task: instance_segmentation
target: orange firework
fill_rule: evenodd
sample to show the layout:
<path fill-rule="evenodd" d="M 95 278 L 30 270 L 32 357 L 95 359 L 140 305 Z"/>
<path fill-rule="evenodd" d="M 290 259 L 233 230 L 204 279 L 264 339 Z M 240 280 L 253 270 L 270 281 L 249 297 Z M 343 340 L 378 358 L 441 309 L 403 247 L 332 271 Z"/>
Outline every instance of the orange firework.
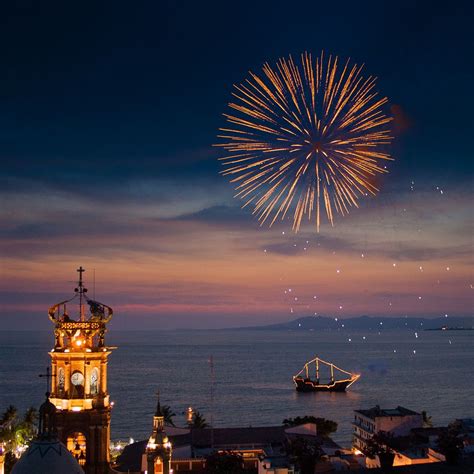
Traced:
<path fill-rule="evenodd" d="M 383 107 L 388 98 L 380 98 L 375 90 L 375 77 L 362 77 L 362 66 L 350 65 L 349 61 L 340 67 L 337 57 L 320 57 L 313 60 L 310 54 L 303 53 L 299 64 L 290 57 L 279 59 L 274 68 L 264 63 L 262 75 L 252 73 L 244 83 L 235 86 L 234 99 L 229 105 L 232 112 L 223 114 L 231 125 L 221 128 L 219 138 L 225 142 L 215 145 L 226 149 L 227 155 L 221 158 L 225 169 L 222 174 L 230 177 L 232 183 L 236 183 L 237 196 L 245 201 L 244 207 L 251 204 L 262 225 L 266 222 L 270 225 L 292 213 L 294 231 L 298 231 L 304 216 L 315 219 L 318 232 L 320 227 L 321 209 L 323 205 L 329 221 L 333 224 L 334 210 L 344 216 L 352 205 L 358 207 L 358 199 L 363 196 L 376 194 L 375 175 L 386 172 L 382 162 L 392 158 L 381 149 L 392 141 L 388 124 L 392 119 L 384 114 Z"/>

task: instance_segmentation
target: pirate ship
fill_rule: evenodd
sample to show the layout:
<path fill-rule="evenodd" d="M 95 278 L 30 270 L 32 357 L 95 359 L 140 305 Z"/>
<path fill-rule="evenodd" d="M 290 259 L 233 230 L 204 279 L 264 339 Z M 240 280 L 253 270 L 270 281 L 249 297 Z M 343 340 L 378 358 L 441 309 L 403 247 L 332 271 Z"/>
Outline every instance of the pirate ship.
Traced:
<path fill-rule="evenodd" d="M 332 363 L 323 360 L 318 357 L 306 363 L 301 371 L 292 378 L 296 386 L 296 390 L 302 392 L 328 391 L 335 392 L 343 392 L 360 378 L 360 375 L 352 373 L 338 367 Z M 326 383 L 322 382 L 320 378 L 322 367 L 329 367 L 330 377 Z M 343 373 L 345 377 L 339 380 L 335 380 L 335 372 Z M 313 364 L 315 377 L 313 380 L 310 376 L 310 369 L 312 370 Z"/>

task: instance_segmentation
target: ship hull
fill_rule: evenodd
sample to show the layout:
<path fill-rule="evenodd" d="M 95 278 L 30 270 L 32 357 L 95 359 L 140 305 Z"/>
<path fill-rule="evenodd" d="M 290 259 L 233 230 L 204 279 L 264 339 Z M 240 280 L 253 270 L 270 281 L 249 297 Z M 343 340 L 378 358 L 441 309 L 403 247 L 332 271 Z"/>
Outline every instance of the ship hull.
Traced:
<path fill-rule="evenodd" d="M 296 390 L 300 392 L 345 392 L 347 387 L 354 381 L 350 379 L 337 381 L 327 384 L 316 383 L 316 382 L 309 379 L 305 379 L 301 377 L 295 377 L 294 382 L 296 386 Z"/>

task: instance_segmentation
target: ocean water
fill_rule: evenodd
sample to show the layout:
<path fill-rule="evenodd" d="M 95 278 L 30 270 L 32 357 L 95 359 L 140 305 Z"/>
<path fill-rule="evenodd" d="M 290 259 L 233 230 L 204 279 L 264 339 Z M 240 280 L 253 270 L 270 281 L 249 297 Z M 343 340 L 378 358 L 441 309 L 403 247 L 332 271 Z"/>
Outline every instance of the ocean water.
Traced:
<path fill-rule="evenodd" d="M 115 403 L 112 416 L 112 438 L 117 439 L 143 439 L 149 435 L 156 401 L 155 391 L 160 390 L 162 402 L 171 406 L 177 415 L 175 421 L 178 426 L 185 423 L 184 411 L 191 405 L 203 414 L 207 420 L 211 420 L 211 406 L 215 426 L 244 426 L 279 425 L 284 418 L 307 414 L 337 420 L 339 427 L 334 439 L 344 445 L 350 445 L 354 409 L 371 407 L 377 404 L 387 408 L 399 405 L 416 410 L 426 410 L 436 425 L 446 424 L 455 418 L 474 416 L 474 331 L 419 331 L 416 336 L 413 332 L 372 332 L 356 333 L 334 332 L 245 330 L 199 331 L 109 332 L 107 344 L 118 346 L 109 359 L 109 391 Z M 52 332 L 0 332 L 0 411 L 12 404 L 23 410 L 29 406 L 39 406 L 44 399 L 45 381 L 37 376 L 44 372 L 50 359 L 47 353 L 53 342 Z M 316 355 L 352 372 L 362 373 L 362 377 L 345 393 L 320 393 L 300 394 L 295 391 L 292 378 L 306 362 Z M 211 373 L 209 361 L 212 354 L 214 365 L 214 404 L 211 404 Z"/>

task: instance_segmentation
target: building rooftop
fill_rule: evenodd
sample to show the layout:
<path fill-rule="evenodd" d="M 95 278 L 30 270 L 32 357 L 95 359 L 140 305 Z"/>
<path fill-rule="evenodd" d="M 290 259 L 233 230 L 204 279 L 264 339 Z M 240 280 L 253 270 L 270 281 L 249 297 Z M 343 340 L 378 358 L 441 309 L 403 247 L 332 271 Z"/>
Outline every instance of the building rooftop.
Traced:
<path fill-rule="evenodd" d="M 399 406 L 394 409 L 383 409 L 377 406 L 370 409 L 364 410 L 355 410 L 355 412 L 361 414 L 366 417 L 373 419 L 381 417 L 395 417 L 399 416 L 400 417 L 406 416 L 421 415 L 416 412 L 403 407 Z"/>
<path fill-rule="evenodd" d="M 213 431 L 214 447 L 253 445 L 251 446 L 264 446 L 274 444 L 279 444 L 285 442 L 285 428 L 280 425 L 275 427 L 256 427 L 234 428 L 215 428 Z M 211 429 L 207 428 L 203 429 L 193 429 L 191 435 L 191 441 L 194 447 L 211 446 Z"/>
<path fill-rule="evenodd" d="M 297 438 L 306 438 L 305 434 L 287 433 L 288 428 L 281 426 L 271 426 L 269 427 L 218 428 L 211 430 L 210 428 L 186 430 L 176 430 L 179 434 L 173 434 L 171 427 L 168 436 L 174 448 L 188 445 L 193 447 L 196 457 L 203 456 L 211 450 L 212 437 L 214 448 L 223 450 L 228 449 L 264 449 L 267 454 L 271 452 L 280 454 L 280 450 L 287 439 Z M 120 472 L 134 471 L 140 470 L 141 458 L 146 449 L 147 439 L 127 446 L 117 460 L 118 464 L 115 469 Z M 328 437 L 317 437 L 324 448 L 336 450 L 341 448 Z"/>

